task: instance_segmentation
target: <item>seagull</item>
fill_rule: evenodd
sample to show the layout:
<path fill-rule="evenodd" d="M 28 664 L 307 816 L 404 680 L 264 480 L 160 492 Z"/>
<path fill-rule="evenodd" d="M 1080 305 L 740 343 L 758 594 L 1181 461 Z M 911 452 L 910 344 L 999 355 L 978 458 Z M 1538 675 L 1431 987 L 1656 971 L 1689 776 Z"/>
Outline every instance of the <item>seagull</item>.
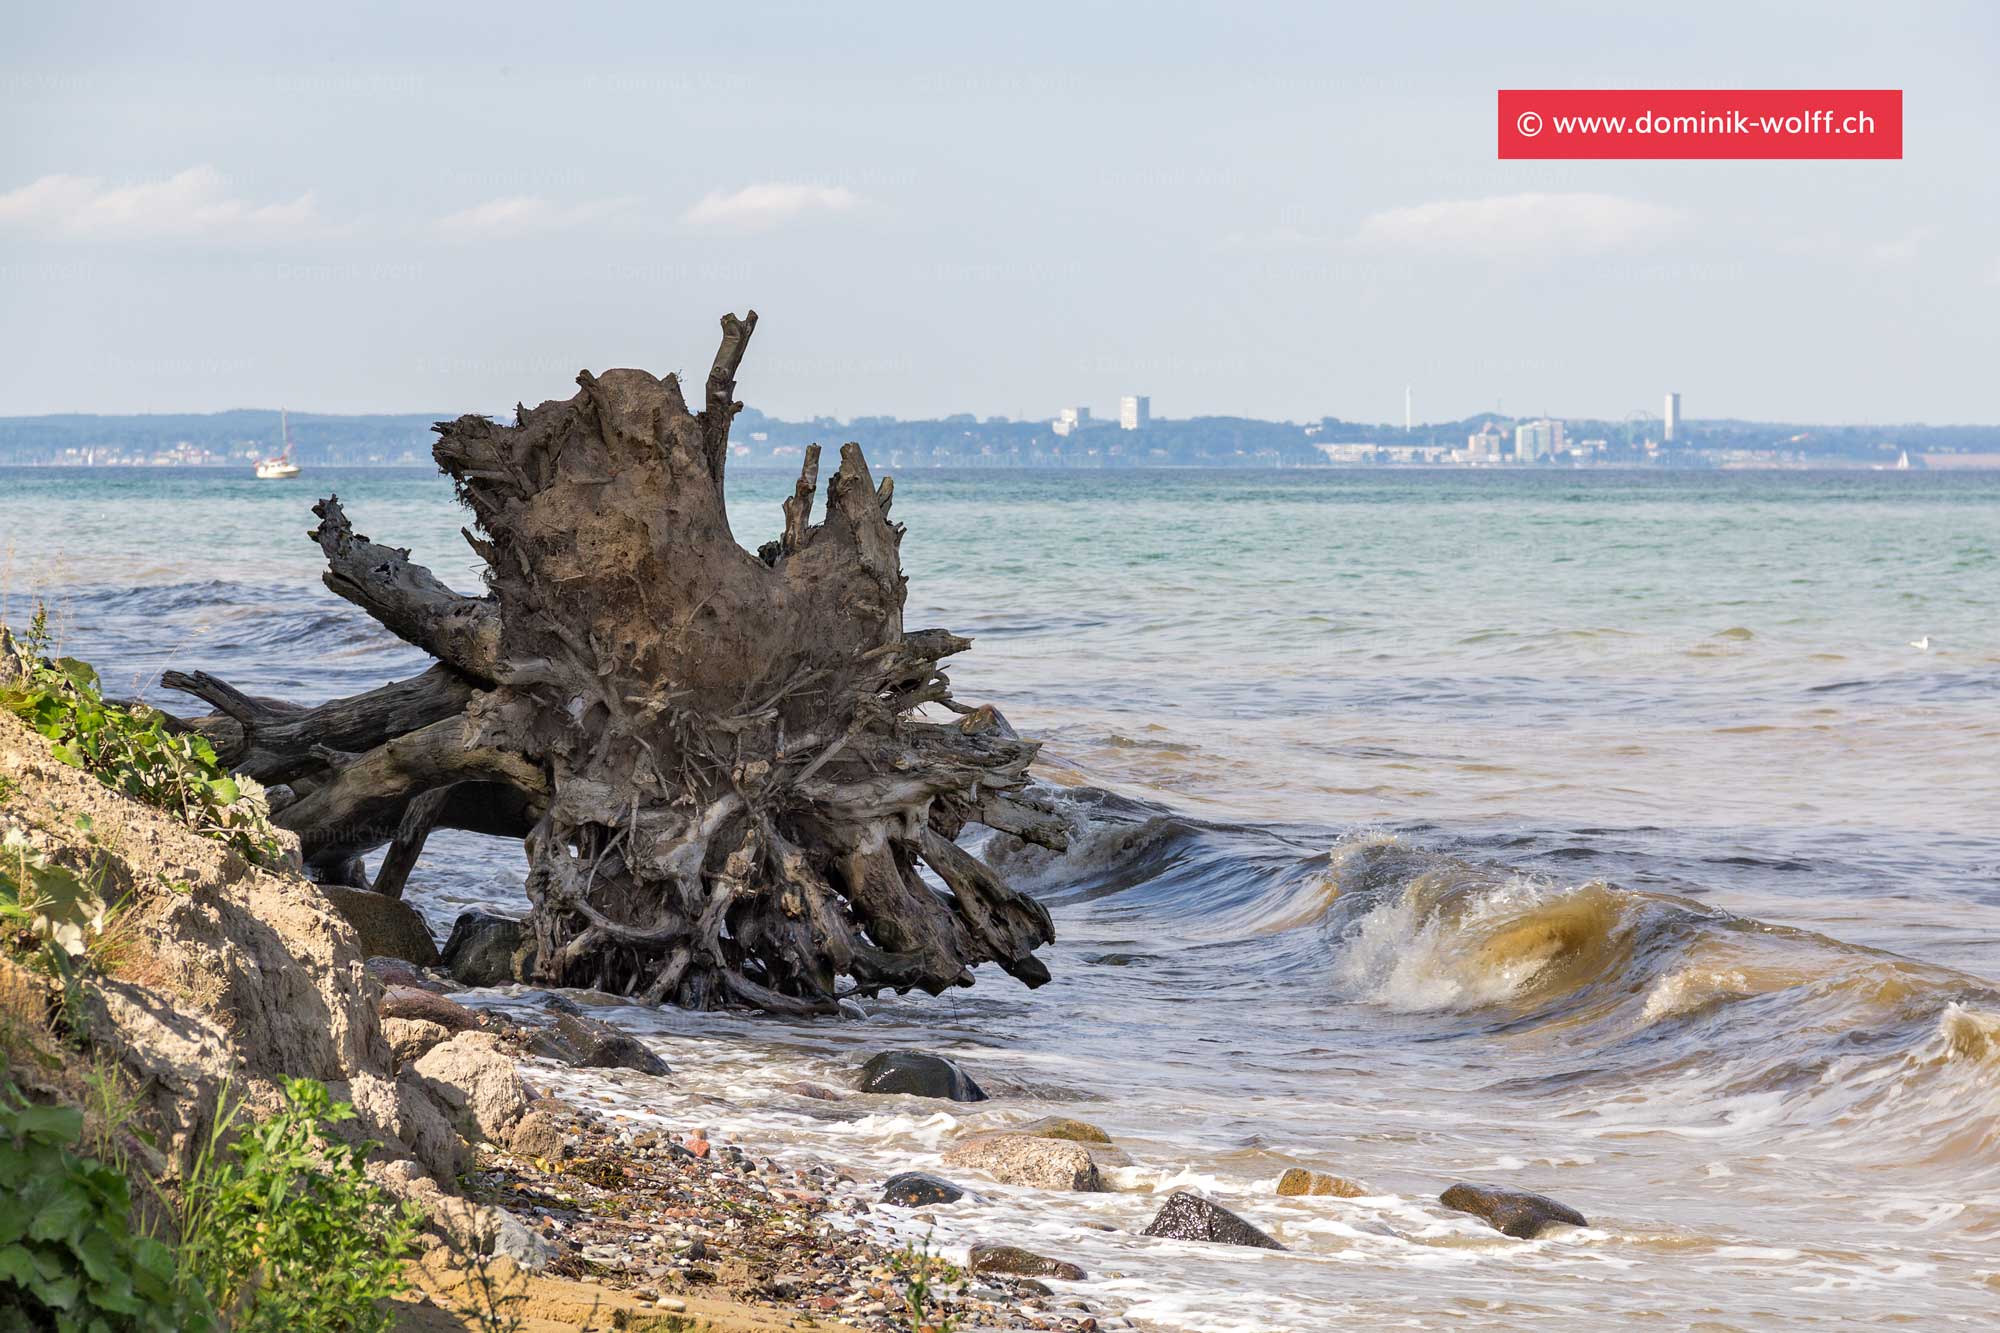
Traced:
<path fill-rule="evenodd" d="M 1909 642 L 1910 647 L 1926 652 L 1930 651 L 1931 644 L 1930 638 L 1927 634 L 1918 640 L 1914 640 Z"/>

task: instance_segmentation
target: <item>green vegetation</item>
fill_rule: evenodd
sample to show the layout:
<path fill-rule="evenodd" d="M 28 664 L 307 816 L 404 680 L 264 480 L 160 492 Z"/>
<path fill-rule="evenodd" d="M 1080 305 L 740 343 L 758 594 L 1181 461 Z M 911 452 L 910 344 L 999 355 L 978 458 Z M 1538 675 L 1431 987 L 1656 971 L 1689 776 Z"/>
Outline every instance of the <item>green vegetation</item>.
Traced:
<path fill-rule="evenodd" d="M 222 1113 L 182 1186 L 180 1202 L 180 1291 L 205 1294 L 236 1333 L 380 1333 L 394 1322 L 384 1300 L 403 1289 L 402 1266 L 417 1230 L 417 1210 L 397 1205 L 367 1179 L 363 1165 L 374 1143 L 347 1143 L 326 1133 L 326 1127 L 355 1118 L 351 1104 L 333 1102 L 323 1084 L 296 1078 L 285 1083 L 286 1108 L 224 1146 L 241 1106 Z"/>
<path fill-rule="evenodd" d="M 944 1317 L 933 1312 L 933 1304 L 941 1291 L 961 1286 L 966 1280 L 966 1272 L 936 1256 L 927 1237 L 922 1243 L 913 1242 L 887 1260 L 901 1284 L 909 1333 L 954 1333 L 958 1323 L 954 1317 Z"/>
<path fill-rule="evenodd" d="M 87 1119 L 80 1109 L 31 1105 L 11 1090 L 0 1091 L 0 1327 L 53 1328 L 63 1333 L 383 1333 L 394 1321 L 386 1300 L 404 1288 L 400 1272 L 417 1228 L 415 1209 L 394 1204 L 366 1178 L 362 1164 L 373 1145 L 344 1143 L 324 1131 L 355 1114 L 312 1080 L 292 1080 L 286 1085 L 286 1109 L 225 1145 L 237 1111 L 225 1111 L 180 1191 L 178 1248 L 133 1230 L 131 1185 L 125 1170 L 77 1152 Z"/>
<path fill-rule="evenodd" d="M 168 731 L 163 715 L 142 705 L 123 706 L 103 700 L 94 669 L 75 658 L 48 658 L 49 637 L 44 610 L 37 610 L 28 633 L 18 644 L 0 633 L 9 661 L 0 659 L 0 704 L 50 740 L 56 757 L 99 778 L 108 786 L 170 814 L 201 835 L 219 840 L 257 864 L 274 865 L 280 853 L 260 787 L 233 777 L 220 764 L 210 742 L 197 734 Z"/>
<path fill-rule="evenodd" d="M 0 1092 L 0 1327 L 52 1328 L 62 1333 L 178 1333 L 213 1328 L 201 1294 L 178 1287 L 174 1254 L 165 1244 L 131 1230 L 131 1191 L 124 1173 L 73 1151 L 85 1126 L 81 1110 L 30 1105 L 10 1091 Z"/>

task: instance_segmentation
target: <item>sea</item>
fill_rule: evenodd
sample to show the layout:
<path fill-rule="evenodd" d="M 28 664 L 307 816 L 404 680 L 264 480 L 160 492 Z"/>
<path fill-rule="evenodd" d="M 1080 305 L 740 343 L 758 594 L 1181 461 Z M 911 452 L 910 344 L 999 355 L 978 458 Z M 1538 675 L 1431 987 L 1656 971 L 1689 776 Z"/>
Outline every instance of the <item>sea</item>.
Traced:
<path fill-rule="evenodd" d="M 802 1021 L 605 1006 L 594 1011 L 654 1043 L 675 1076 L 546 1075 L 611 1110 L 847 1165 L 867 1178 L 937 1165 L 954 1134 L 1060 1113 L 1101 1125 L 1129 1156 L 1108 1193 L 1058 1196 L 991 1184 L 915 1229 L 948 1255 L 993 1240 L 1078 1262 L 1091 1277 L 1059 1289 L 1150 1328 L 1214 1332 L 1364 1328 L 1990 1327 L 2000 1320 L 2000 473 L 1356 470 L 916 471 L 897 476 L 910 628 L 944 626 L 976 640 L 950 667 L 956 693 L 1046 743 L 1037 772 L 1070 809 L 1077 835 L 1064 856 L 987 843 L 979 849 L 1053 912 L 1052 983 L 1032 992 L 988 967 L 971 990 L 868 1002 L 848 1018 Z M 204 669 L 252 692 L 314 702 L 415 673 L 425 660 L 321 587 L 310 502 L 337 491 L 359 531 L 400 546 L 466 592 L 480 587 L 448 481 L 423 470 L 314 469 L 283 483 L 215 469 L 0 470 L 0 587 L 15 624 L 44 600 L 66 651 L 96 662 L 110 691 L 186 708 L 156 685 L 162 668 Z M 463 909 L 525 910 L 519 844 L 449 833 L 433 839 L 410 892 L 442 936 Z M 846 1088 L 868 1053 L 907 1046 L 956 1058 L 994 1095 L 988 1102 L 814 1101 L 785 1090 L 799 1080 Z M 1543 1192 L 1583 1212 L 1590 1224 L 1515 1241 L 1436 1201 L 1456 1181 Z M 1137 1234 L 1172 1190 L 1200 1191 L 1278 1237 L 1283 1253 L 1156 1240 Z M 738 469 L 729 481 L 733 527 L 749 549 L 778 533 L 791 475 Z M 1293 1164 L 1350 1177 L 1360 1197 L 1278 1197 L 1275 1179 Z M 533 1008 L 542 997 L 513 988 L 474 1000 Z"/>

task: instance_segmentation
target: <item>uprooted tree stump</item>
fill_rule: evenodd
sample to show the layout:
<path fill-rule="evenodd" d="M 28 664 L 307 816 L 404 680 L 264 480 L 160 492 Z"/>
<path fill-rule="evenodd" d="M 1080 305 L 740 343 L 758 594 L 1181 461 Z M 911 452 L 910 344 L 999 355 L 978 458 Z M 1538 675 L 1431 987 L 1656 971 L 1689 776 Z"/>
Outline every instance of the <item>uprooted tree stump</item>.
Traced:
<path fill-rule="evenodd" d="M 858 445 L 844 445 L 819 524 L 811 523 L 820 451 L 810 447 L 778 537 L 753 553 L 734 540 L 723 499 L 736 373 L 757 320 L 727 316 L 700 411 L 689 411 L 676 377 L 626 369 L 578 376 L 579 394 L 518 412 L 513 427 L 472 415 L 439 425 L 434 455 L 478 523 L 464 535 L 485 562 L 488 596 L 461 596 L 399 551 L 355 533 L 336 496 L 315 505 L 328 587 L 439 661 L 420 676 L 313 708 L 248 696 L 205 674 L 167 673 L 166 684 L 206 699 L 219 714 L 192 720 L 230 765 L 281 790 L 274 820 L 298 834 L 308 867 L 324 879 L 356 883 L 362 853 L 389 846 L 372 887 L 398 895 L 431 829 L 452 826 L 523 839 L 536 979 L 700 1008 L 740 1004 L 778 1012 L 832 1012 L 842 994 L 969 986 L 973 966 L 989 960 L 1032 987 L 1049 979 L 1034 950 L 1054 938 L 1049 915 L 955 841 L 975 821 L 1054 848 L 1064 844 L 1064 821 L 1027 786 L 1037 743 L 1019 738 L 993 710 L 956 704 L 939 661 L 970 646 L 944 629 L 904 630 L 899 525 L 889 521 L 893 482 L 874 483 Z"/>

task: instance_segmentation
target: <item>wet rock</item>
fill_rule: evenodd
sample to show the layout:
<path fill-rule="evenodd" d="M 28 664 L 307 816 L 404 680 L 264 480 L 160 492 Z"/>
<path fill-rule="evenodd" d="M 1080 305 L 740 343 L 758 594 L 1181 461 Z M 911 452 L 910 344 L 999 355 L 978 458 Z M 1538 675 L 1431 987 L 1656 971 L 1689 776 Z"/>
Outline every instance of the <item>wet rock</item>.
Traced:
<path fill-rule="evenodd" d="M 1066 1140 L 1080 1143 L 1109 1145 L 1114 1142 L 1108 1133 L 1095 1125 L 1065 1117 L 1045 1117 L 1013 1128 L 1011 1132 L 1039 1138 Z"/>
<path fill-rule="evenodd" d="M 552 1027 L 540 1030 L 530 1039 L 528 1049 L 533 1054 L 579 1068 L 623 1068 L 650 1075 L 664 1075 L 672 1072 L 667 1062 L 636 1038 L 601 1021 L 559 1011 Z"/>
<path fill-rule="evenodd" d="M 462 1130 L 504 1143 L 508 1133 L 528 1109 L 528 1093 L 495 1035 L 481 1032 L 463 1032 L 429 1051 L 411 1067 L 459 1121 Z"/>
<path fill-rule="evenodd" d="M 863 1093 L 895 1093 L 968 1102 L 986 1100 L 987 1095 L 972 1078 L 953 1062 L 945 1058 L 918 1051 L 894 1051 L 877 1054 L 863 1066 L 858 1086 Z"/>
<path fill-rule="evenodd" d="M 904 1172 L 891 1177 L 885 1184 L 881 1202 L 911 1207 L 957 1202 L 965 1196 L 965 1190 L 938 1177 L 923 1172 Z"/>
<path fill-rule="evenodd" d="M 355 930 L 364 954 L 397 958 L 425 967 L 434 966 L 440 959 L 429 928 L 420 913 L 407 902 L 368 890 L 322 885 L 321 892 Z"/>
<path fill-rule="evenodd" d="M 479 1016 L 461 1004 L 433 992 L 393 984 L 388 988 L 378 1006 L 378 1014 L 383 1019 L 421 1020 L 435 1023 L 454 1033 L 476 1030 L 482 1026 Z"/>
<path fill-rule="evenodd" d="M 943 1155 L 946 1165 L 983 1171 L 1003 1183 L 1053 1190 L 1091 1192 L 1104 1190 L 1097 1163 L 1086 1146 L 1075 1142 L 1010 1133 L 977 1134 L 954 1142 Z"/>
<path fill-rule="evenodd" d="M 382 1034 L 389 1045 L 398 1065 L 406 1064 L 414 1061 L 452 1035 L 451 1030 L 432 1020 L 388 1017 L 381 1021 Z"/>
<path fill-rule="evenodd" d="M 1504 1234 L 1521 1239 L 1533 1239 L 1553 1222 L 1582 1227 L 1588 1225 L 1586 1219 L 1574 1209 L 1542 1195 L 1457 1182 L 1442 1193 L 1438 1199 L 1445 1208 L 1477 1216 Z"/>
<path fill-rule="evenodd" d="M 1282 1250 L 1283 1246 L 1260 1229 L 1219 1205 L 1192 1193 L 1177 1192 L 1169 1196 L 1143 1234 L 1149 1236 Z"/>
<path fill-rule="evenodd" d="M 1048 1258 L 1018 1247 L 997 1245 L 974 1245 L 970 1250 L 969 1265 L 972 1272 L 1016 1275 L 1027 1277 L 1049 1277 L 1067 1281 L 1083 1281 L 1086 1276 L 1084 1270 L 1072 1263 Z"/>
<path fill-rule="evenodd" d="M 455 979 L 469 986 L 492 986 L 503 985 L 519 979 L 514 960 L 524 941 L 523 928 L 518 920 L 477 910 L 461 913 L 455 922 L 442 951 L 443 965 Z"/>
<path fill-rule="evenodd" d="M 1343 1177 L 1299 1168 L 1289 1168 L 1280 1176 L 1276 1191 L 1280 1196 L 1327 1196 L 1347 1198 L 1362 1197 L 1368 1193 L 1364 1186 Z"/>
<path fill-rule="evenodd" d="M 827 1086 L 804 1081 L 787 1084 L 783 1090 L 794 1095 L 815 1100 L 830 1101 L 844 1100 L 843 1094 Z"/>

